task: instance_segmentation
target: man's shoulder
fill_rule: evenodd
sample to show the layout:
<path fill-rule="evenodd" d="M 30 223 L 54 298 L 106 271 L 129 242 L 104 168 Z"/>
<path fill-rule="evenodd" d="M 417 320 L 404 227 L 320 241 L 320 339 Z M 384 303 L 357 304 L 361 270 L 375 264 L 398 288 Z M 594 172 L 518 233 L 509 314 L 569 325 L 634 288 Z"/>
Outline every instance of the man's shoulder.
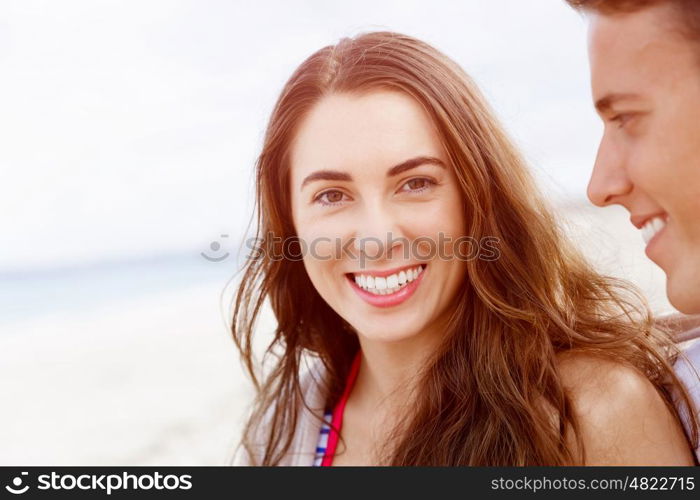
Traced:
<path fill-rule="evenodd" d="M 700 338 L 681 348 L 682 354 L 675 363 L 674 368 L 677 374 L 691 392 L 695 391 L 700 399 Z"/>
<path fill-rule="evenodd" d="M 688 392 L 698 420 L 700 422 L 700 339 L 682 347 L 682 354 L 677 360 L 674 366 L 674 370 L 679 379 Z M 687 406 L 681 401 L 678 392 L 672 387 L 672 393 L 687 436 L 693 437 L 692 421 L 689 415 Z M 700 441 L 695 448 L 696 459 L 700 462 Z M 700 434 L 700 429 L 695 430 Z"/>

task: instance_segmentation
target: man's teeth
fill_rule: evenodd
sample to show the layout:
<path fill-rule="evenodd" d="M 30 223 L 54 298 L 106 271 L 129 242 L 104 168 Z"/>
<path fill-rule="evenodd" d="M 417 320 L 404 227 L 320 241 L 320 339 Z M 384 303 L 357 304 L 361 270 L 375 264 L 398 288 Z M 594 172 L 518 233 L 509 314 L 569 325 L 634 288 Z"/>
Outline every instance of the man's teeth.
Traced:
<path fill-rule="evenodd" d="M 643 239 L 645 244 L 648 244 L 654 236 L 666 226 L 666 222 L 663 218 L 659 217 L 655 217 L 650 220 L 643 226 L 641 230 Z"/>
<path fill-rule="evenodd" d="M 416 279 L 423 271 L 423 267 L 419 265 L 414 268 L 403 270 L 397 273 L 384 277 L 375 277 L 370 275 L 354 274 L 354 280 L 361 288 L 371 293 L 381 295 L 385 295 L 394 293 L 405 286 L 410 282 Z"/>

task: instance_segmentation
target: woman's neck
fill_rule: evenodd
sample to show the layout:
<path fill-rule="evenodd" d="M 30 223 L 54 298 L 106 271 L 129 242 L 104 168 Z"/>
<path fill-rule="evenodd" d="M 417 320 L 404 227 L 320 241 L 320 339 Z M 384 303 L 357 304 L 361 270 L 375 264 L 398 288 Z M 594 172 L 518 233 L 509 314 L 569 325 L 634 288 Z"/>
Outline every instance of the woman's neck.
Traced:
<path fill-rule="evenodd" d="M 408 403 L 412 392 L 419 379 L 420 372 L 425 366 L 428 357 L 436 348 L 434 336 L 422 335 L 398 342 L 385 342 L 370 340 L 360 336 L 361 360 L 358 374 L 350 396 L 356 406 L 370 411 L 385 410 L 380 413 L 391 413 Z"/>

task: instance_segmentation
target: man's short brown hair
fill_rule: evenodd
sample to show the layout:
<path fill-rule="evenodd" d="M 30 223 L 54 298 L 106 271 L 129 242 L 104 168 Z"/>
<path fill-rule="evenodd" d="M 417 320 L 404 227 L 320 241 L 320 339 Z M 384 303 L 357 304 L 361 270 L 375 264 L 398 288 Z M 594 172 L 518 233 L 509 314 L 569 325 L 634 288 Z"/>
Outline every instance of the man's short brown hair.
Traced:
<path fill-rule="evenodd" d="M 614 14 L 629 13 L 641 10 L 648 7 L 663 4 L 670 4 L 678 14 L 683 35 L 696 42 L 700 42 L 700 0 L 564 0 L 576 10 L 598 12 L 602 14 Z"/>
<path fill-rule="evenodd" d="M 638 10 L 667 1 L 671 2 L 674 0 L 566 0 L 568 4 L 578 10 L 590 11 L 594 11 L 606 14 L 629 12 Z M 676 3 L 687 3 L 685 2 L 673 2 Z"/>

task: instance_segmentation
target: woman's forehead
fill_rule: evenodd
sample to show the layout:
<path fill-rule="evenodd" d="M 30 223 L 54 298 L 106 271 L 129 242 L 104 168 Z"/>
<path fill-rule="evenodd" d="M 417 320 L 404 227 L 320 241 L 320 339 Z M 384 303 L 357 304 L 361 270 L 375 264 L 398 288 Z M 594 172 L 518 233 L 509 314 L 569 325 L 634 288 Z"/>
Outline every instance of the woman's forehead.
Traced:
<path fill-rule="evenodd" d="M 430 118 L 417 101 L 403 93 L 392 91 L 376 91 L 362 94 L 334 94 L 325 97 L 313 107 L 300 125 L 292 145 L 290 158 L 294 180 L 298 182 L 311 172 L 318 169 L 348 170 L 385 169 L 417 156 L 430 156 L 443 158 L 444 154 L 440 139 Z"/>

